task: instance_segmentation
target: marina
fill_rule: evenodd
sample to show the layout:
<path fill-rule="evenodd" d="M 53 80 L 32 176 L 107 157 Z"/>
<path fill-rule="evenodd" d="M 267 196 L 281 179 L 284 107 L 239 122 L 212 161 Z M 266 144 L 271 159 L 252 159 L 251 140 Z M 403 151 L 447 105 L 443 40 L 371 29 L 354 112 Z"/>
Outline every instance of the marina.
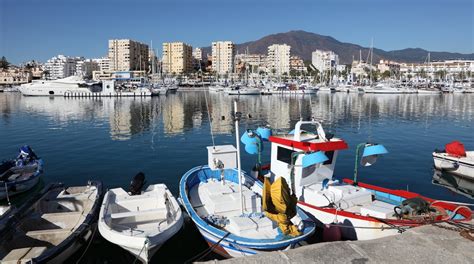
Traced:
<path fill-rule="evenodd" d="M 26 142 L 32 145 L 36 154 L 44 161 L 44 169 L 39 186 L 60 181 L 69 186 L 80 186 L 92 179 L 101 180 L 105 188 L 125 198 L 114 199 L 121 205 L 120 199 L 131 199 L 118 208 L 128 208 L 103 214 L 104 220 L 120 221 L 120 228 L 115 230 L 125 235 L 143 231 L 149 223 L 160 222 L 159 230 L 166 230 L 164 223 L 171 224 L 172 218 L 182 222 L 182 229 L 178 225 L 166 239 L 160 237 L 156 247 L 150 246 L 149 263 L 165 259 L 171 262 L 199 261 L 217 259 L 227 255 L 242 256 L 245 242 L 240 246 L 203 233 L 212 230 L 202 224 L 207 214 L 223 215 L 231 221 L 225 224 L 235 234 L 261 236 L 242 223 L 234 222 L 232 210 L 240 211 L 237 203 L 219 205 L 221 199 L 213 200 L 212 191 L 192 190 L 185 200 L 182 184 L 193 184 L 185 179 L 205 168 L 209 186 L 198 186 L 224 192 L 239 189 L 235 174 L 226 171 L 223 179 L 219 170 L 212 171 L 200 165 L 209 164 L 205 146 L 220 145 L 236 145 L 236 126 L 231 115 L 236 101 L 242 114 L 238 129 L 244 134 L 263 125 L 270 125 L 274 134 L 264 142 L 260 155 L 249 155 L 246 141 L 242 141 L 242 170 L 248 172 L 248 180 L 255 181 L 252 170 L 256 162 L 271 165 L 272 170 L 282 177 L 286 173 L 277 171 L 274 148 L 286 144 L 284 140 L 308 141 L 307 137 L 316 137 L 315 148 L 321 144 L 345 142 L 340 151 L 332 156 L 331 171 L 324 170 L 329 181 L 311 183 L 311 177 L 305 178 L 306 184 L 296 182 L 296 186 L 307 184 L 320 184 L 314 190 L 321 190 L 321 184 L 328 186 L 328 191 L 345 186 L 332 181 L 337 180 L 361 194 L 355 203 L 359 204 L 363 193 L 371 190 L 384 191 L 379 186 L 391 189 L 393 199 L 400 201 L 420 194 L 429 201 L 439 200 L 470 204 L 469 186 L 459 179 L 453 187 L 453 181 L 434 176 L 432 152 L 440 143 L 458 139 L 469 149 L 474 143 L 471 133 L 474 117 L 474 101 L 471 94 L 363 94 L 342 92 L 299 95 L 231 96 L 221 92 L 193 91 L 180 91 L 157 97 L 102 98 L 33 97 L 14 93 L 0 93 L 1 136 L 20 135 L 10 141 L 0 140 L 0 155 L 10 157 Z M 115 240 L 111 232 L 109 236 L 97 230 L 87 249 L 83 247 L 69 257 L 68 261 L 129 263 L 139 259 L 147 261 L 142 254 L 144 242 L 137 242 L 134 248 L 120 244 L 124 239 Z M 355 151 L 360 142 L 382 142 L 389 153 L 381 156 L 374 166 L 359 168 L 357 187 L 349 180 L 354 174 Z M 128 195 L 126 191 L 131 191 L 130 178 L 142 170 L 146 175 L 146 184 L 141 180 L 132 182 L 143 183 L 143 196 L 156 197 L 164 203 L 160 208 L 138 209 L 138 205 L 147 206 L 146 197 Z M 159 193 L 160 188 L 169 188 L 168 197 L 179 197 L 180 204 L 192 203 L 193 207 L 182 206 L 182 221 L 172 199 L 168 207 Z M 445 205 L 448 216 L 461 220 L 470 217 L 468 209 Z M 242 195 L 248 201 L 253 201 L 262 195 L 262 189 L 245 189 L 251 186 L 247 180 Z M 317 228 L 314 233 L 327 241 L 335 239 L 334 235 Z M 379 237 L 399 236 L 399 229 L 386 228 Z M 300 204 L 300 210 L 312 214 L 322 222 L 325 218 Z M 339 221 L 344 222 L 347 204 L 340 204 Z M 258 206 L 260 201 L 245 209 L 247 213 L 255 213 L 262 209 Z M 385 199 L 363 210 L 382 210 Z M 12 204 L 20 203 L 25 194 L 11 196 Z M 139 226 L 133 227 L 134 214 L 145 220 Z M 205 205 L 216 204 L 208 208 L 199 206 L 199 199 L 208 201 Z M 318 169 L 328 156 L 312 163 Z M 269 219 L 253 214 L 260 221 L 271 223 Z M 113 200 L 106 194 L 103 208 Z M 300 126 L 315 133 L 301 132 Z M 296 164 L 306 159 L 304 155 L 297 159 Z M 272 235 L 271 225 L 264 236 Z M 358 240 L 364 240 L 363 235 L 356 232 Z M 158 210 L 165 215 L 147 213 Z M 161 182 L 167 187 L 152 187 Z M 296 180 L 300 172 L 297 168 L 295 172 Z M 225 208 L 228 213 L 216 213 Z M 310 204 L 309 192 L 305 202 Z M 318 202 L 328 201 L 311 197 Z M 38 192 L 40 188 L 33 188 L 31 192 Z M 437 202 L 441 206 L 450 202 Z M 408 232 L 414 223 L 406 227 Z M 235 247 L 232 253 L 227 247 Z M 260 194 L 254 197 L 253 190 Z M 188 247 L 189 242 L 196 246 Z"/>

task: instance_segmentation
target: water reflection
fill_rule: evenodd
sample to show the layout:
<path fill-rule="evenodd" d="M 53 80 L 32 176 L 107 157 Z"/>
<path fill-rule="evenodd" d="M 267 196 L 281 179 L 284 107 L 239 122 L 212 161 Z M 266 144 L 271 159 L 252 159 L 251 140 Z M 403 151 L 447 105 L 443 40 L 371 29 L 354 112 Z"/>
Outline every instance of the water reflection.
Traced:
<path fill-rule="evenodd" d="M 233 126 L 230 116 L 233 100 L 239 100 L 239 107 L 246 117 L 242 123 L 246 126 L 252 126 L 258 123 L 268 123 L 274 128 L 288 130 L 301 117 L 305 119 L 315 118 L 331 128 L 350 125 L 351 128 L 360 129 L 362 123 L 370 123 L 376 120 L 395 118 L 408 121 L 413 120 L 422 121 L 427 123 L 436 122 L 444 118 L 455 118 L 458 122 L 471 123 L 474 115 L 474 95 L 365 95 L 336 93 L 338 94 L 320 94 L 313 96 L 249 96 L 233 97 L 222 94 L 207 94 L 213 133 L 218 134 L 232 134 Z M 0 95 L 0 113 L 3 122 L 9 122 L 10 115 L 16 112 L 45 116 L 54 122 L 52 129 L 61 129 L 71 123 L 82 121 L 90 121 L 93 126 L 109 125 L 110 129 L 110 137 L 114 140 L 128 140 L 133 136 L 149 130 L 162 129 L 164 134 L 170 136 L 183 133 L 188 130 L 201 129 L 203 125 L 208 126 L 206 100 L 204 92 L 183 92 L 165 97 L 149 98 L 109 98 L 87 99 L 69 98 L 23 97 L 19 95 Z"/>
<path fill-rule="evenodd" d="M 462 195 L 471 199 L 474 199 L 474 179 L 465 178 L 460 176 L 445 172 L 435 170 L 433 175 L 432 182 L 435 185 L 441 186 L 446 188 L 449 190 Z"/>

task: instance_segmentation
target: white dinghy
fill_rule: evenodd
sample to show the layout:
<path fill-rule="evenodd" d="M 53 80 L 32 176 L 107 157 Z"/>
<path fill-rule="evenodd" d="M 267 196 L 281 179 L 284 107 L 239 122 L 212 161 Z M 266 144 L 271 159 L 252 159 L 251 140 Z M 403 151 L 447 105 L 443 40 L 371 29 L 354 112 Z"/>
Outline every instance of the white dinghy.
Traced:
<path fill-rule="evenodd" d="M 454 141 L 445 145 L 445 150 L 436 150 L 432 153 L 434 161 L 434 165 L 436 169 L 444 171 L 464 177 L 474 179 L 474 151 L 465 151 L 463 143 L 456 141 Z"/>
<path fill-rule="evenodd" d="M 170 238 L 180 230 L 183 224 L 183 218 L 181 210 L 176 200 L 168 189 L 165 184 L 159 184 L 151 185 L 141 193 L 141 188 L 144 182 L 144 177 L 143 173 L 139 173 L 134 178 L 131 185 L 131 191 L 129 194 L 121 188 L 111 189 L 105 194 L 104 201 L 101 207 L 99 219 L 99 230 L 102 236 L 110 242 L 120 246 L 134 255 L 144 263 L 148 263 L 155 252 Z"/>

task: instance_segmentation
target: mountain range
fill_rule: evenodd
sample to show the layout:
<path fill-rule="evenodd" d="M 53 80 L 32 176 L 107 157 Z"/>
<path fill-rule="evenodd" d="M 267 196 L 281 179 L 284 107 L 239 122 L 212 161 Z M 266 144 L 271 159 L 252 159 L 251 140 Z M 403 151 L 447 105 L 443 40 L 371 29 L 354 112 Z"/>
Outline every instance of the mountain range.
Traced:
<path fill-rule="evenodd" d="M 311 61 L 311 54 L 315 49 L 324 50 L 330 50 L 339 55 L 340 64 L 350 64 L 354 58 L 358 60 L 361 52 L 363 61 L 366 60 L 370 48 L 361 46 L 356 44 L 341 42 L 330 36 L 326 36 L 304 31 L 298 30 L 284 33 L 271 34 L 254 41 L 251 41 L 235 45 L 237 53 L 243 53 L 247 52 L 251 54 L 267 54 L 268 45 L 277 44 L 287 44 L 291 46 L 291 55 L 296 55 L 307 61 Z M 431 61 L 454 59 L 461 59 L 474 60 L 474 53 L 466 54 L 447 52 L 428 51 L 420 48 L 408 48 L 400 50 L 387 51 L 380 49 L 374 48 L 373 62 L 376 63 L 382 59 L 400 62 L 416 62 L 420 63 L 425 61 L 429 52 Z M 203 54 L 211 54 L 211 47 L 203 47 Z"/>

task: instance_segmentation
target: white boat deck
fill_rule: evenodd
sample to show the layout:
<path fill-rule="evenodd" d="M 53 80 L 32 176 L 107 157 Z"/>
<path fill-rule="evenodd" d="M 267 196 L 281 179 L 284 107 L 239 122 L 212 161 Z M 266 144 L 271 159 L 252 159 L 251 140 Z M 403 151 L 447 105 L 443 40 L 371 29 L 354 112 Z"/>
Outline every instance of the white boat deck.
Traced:
<path fill-rule="evenodd" d="M 237 184 L 227 181 L 223 185 L 221 181 L 213 179 L 209 179 L 207 183 L 201 183 L 193 187 L 190 191 L 190 201 L 197 213 L 201 218 L 205 218 L 210 215 L 218 217 L 222 217 L 227 220 L 225 225 L 222 229 L 239 236 L 255 239 L 274 239 L 278 234 L 278 225 L 268 218 L 263 215 L 261 204 L 261 197 L 246 186 L 242 186 L 242 193 L 245 211 L 245 215 L 241 217 L 239 193 L 239 188 Z"/>
<path fill-rule="evenodd" d="M 40 255 L 48 249 L 58 245 L 68 237 L 80 226 L 91 209 L 97 192 L 96 188 L 91 185 L 86 187 L 71 187 L 58 193 L 54 191 L 46 196 L 34 205 L 31 212 L 21 221 L 16 230 L 10 234 L 11 238 L 4 241 L 0 248 L 0 253 L 1 263 L 25 263 Z"/>
<path fill-rule="evenodd" d="M 364 188 L 358 187 L 348 184 L 330 183 L 327 188 L 323 189 L 320 183 L 310 185 L 305 187 L 305 202 L 311 204 L 318 206 L 328 206 L 330 200 L 338 209 L 358 214 L 364 216 L 369 216 L 386 219 L 396 219 L 394 212 L 394 208 L 395 206 L 387 202 L 373 199 L 371 191 Z"/>
<path fill-rule="evenodd" d="M 165 185 L 155 185 L 155 191 L 147 191 L 140 195 L 131 196 L 122 189 L 121 188 L 113 189 L 113 193 L 110 197 L 110 203 L 105 217 L 109 219 L 108 224 L 115 231 L 130 236 L 146 237 L 152 233 L 159 233 L 161 229 L 166 229 L 168 226 L 168 222 L 173 223 L 172 221 L 166 221 L 168 220 L 167 216 L 168 212 L 165 205 Z"/>

